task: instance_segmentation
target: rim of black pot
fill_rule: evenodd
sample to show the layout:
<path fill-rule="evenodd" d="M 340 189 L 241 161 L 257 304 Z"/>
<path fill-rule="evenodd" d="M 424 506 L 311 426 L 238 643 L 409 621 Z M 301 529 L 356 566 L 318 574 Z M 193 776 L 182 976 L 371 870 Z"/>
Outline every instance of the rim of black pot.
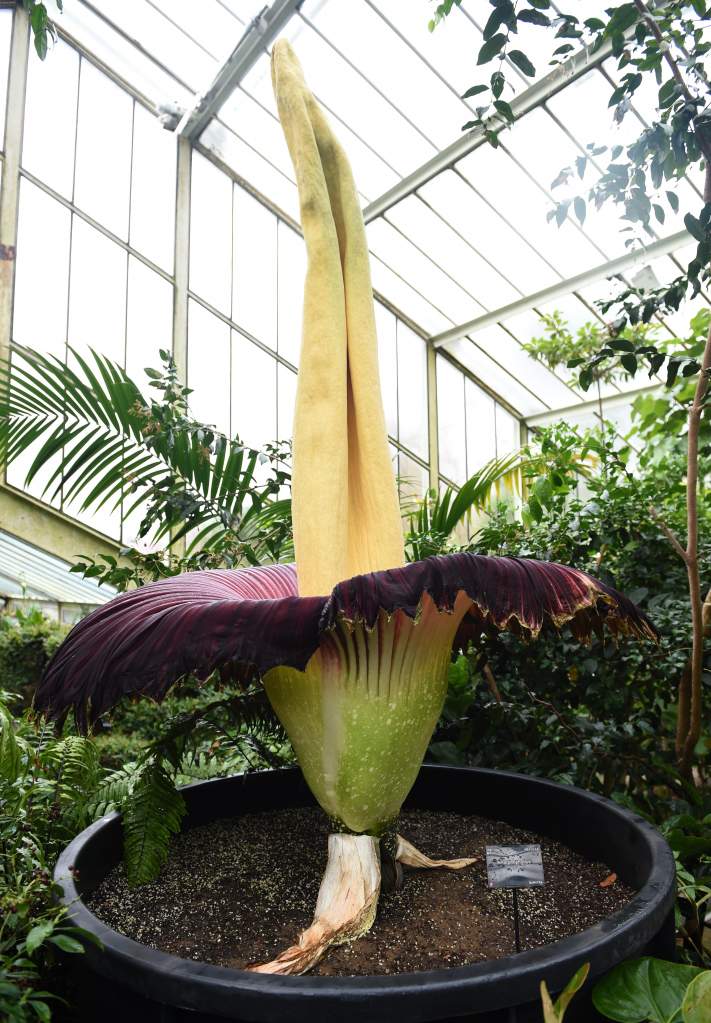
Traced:
<path fill-rule="evenodd" d="M 658 933 L 675 901 L 675 863 L 670 847 L 657 829 L 642 817 L 601 796 L 579 788 L 515 772 L 425 764 L 421 772 L 461 773 L 523 781 L 546 787 L 552 796 L 559 791 L 605 806 L 605 811 L 631 824 L 647 846 L 651 864 L 648 879 L 627 904 L 592 927 L 539 948 L 470 965 L 396 974 L 350 977 L 265 975 L 183 958 L 151 948 L 113 930 L 91 912 L 81 898 L 71 869 L 83 847 L 121 815 L 112 811 L 78 834 L 60 855 L 53 875 L 73 923 L 100 938 L 104 949 L 86 948 L 94 968 L 159 1002 L 196 1008 L 229 1018 L 235 996 L 239 996 L 240 1018 L 269 1019 L 267 1006 L 279 1002 L 282 1020 L 301 1019 L 303 1010 L 288 1012 L 289 1001 L 330 1004 L 343 1010 L 347 1004 L 368 1006 L 368 1019 L 378 1019 L 372 999 L 379 1007 L 404 1007 L 404 1000 L 418 1000 L 408 1018 L 427 1020 L 434 1004 L 449 1015 L 511 1006 L 511 984 L 522 994 L 519 1004 L 537 998 L 539 982 L 544 978 L 552 991 L 562 988 L 582 962 L 589 962 L 592 979 L 628 956 L 619 953 L 624 947 L 637 951 Z M 296 773 L 298 767 L 194 782 L 182 788 L 193 790 L 263 774 Z M 141 977 L 140 984 L 131 983 L 132 975 Z M 505 988 L 508 1001 L 500 999 Z"/>

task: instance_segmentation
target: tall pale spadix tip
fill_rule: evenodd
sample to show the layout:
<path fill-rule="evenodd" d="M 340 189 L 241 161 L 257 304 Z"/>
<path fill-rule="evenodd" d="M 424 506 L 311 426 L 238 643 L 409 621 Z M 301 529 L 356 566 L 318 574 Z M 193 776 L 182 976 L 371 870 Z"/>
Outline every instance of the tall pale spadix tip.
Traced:
<path fill-rule="evenodd" d="M 350 166 L 321 109 L 306 86 L 300 65 L 288 42 L 279 39 L 272 50 L 272 78 L 280 118 L 296 174 L 308 261 L 304 300 L 303 334 L 294 419 L 292 505 L 299 592 L 300 596 L 324 595 L 345 578 L 404 565 L 402 526 L 381 398 L 373 298 L 365 229 Z"/>

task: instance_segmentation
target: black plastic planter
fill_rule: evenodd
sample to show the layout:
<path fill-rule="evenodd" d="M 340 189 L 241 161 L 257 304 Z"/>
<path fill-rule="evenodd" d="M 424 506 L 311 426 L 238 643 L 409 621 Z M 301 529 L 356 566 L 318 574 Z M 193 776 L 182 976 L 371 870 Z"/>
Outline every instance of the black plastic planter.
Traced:
<path fill-rule="evenodd" d="M 672 959 L 674 952 L 673 906 L 675 891 L 674 859 L 664 839 L 646 821 L 607 800 L 578 789 L 518 774 L 477 769 L 424 766 L 406 805 L 488 816 L 559 840 L 590 858 L 602 860 L 639 893 L 625 907 L 589 930 L 539 949 L 471 966 L 389 976 L 347 978 L 266 976 L 184 960 L 140 945 L 108 928 L 81 901 L 121 858 L 121 819 L 113 813 L 84 831 L 65 849 L 54 872 L 74 922 L 98 935 L 104 944 L 103 952 L 89 945 L 79 987 L 85 1020 L 100 1023 L 152 1021 L 158 1023 L 216 1023 L 220 1020 L 267 1021 L 369 1021 L 435 1021 L 470 1018 L 480 1023 L 540 1021 L 539 982 L 544 978 L 552 992 L 560 989 L 584 961 L 591 963 L 591 979 L 600 976 L 621 961 L 647 952 Z M 256 810 L 314 803 L 297 769 L 230 777 L 194 784 L 183 789 L 188 808 L 185 827 Z M 567 1017 L 573 1021 L 595 1019 L 588 998 L 579 996 Z"/>

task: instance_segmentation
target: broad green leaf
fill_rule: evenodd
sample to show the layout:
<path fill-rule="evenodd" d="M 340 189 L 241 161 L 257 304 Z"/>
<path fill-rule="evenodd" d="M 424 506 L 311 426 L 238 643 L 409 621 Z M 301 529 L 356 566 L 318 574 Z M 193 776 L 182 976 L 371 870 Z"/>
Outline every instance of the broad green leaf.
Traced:
<path fill-rule="evenodd" d="M 711 970 L 706 970 L 696 976 L 687 987 L 682 1004 L 682 1013 L 683 1023 L 711 1023 Z"/>
<path fill-rule="evenodd" d="M 52 933 L 54 926 L 54 921 L 45 921 L 34 926 L 29 932 L 25 941 L 25 946 L 26 950 L 30 955 L 37 950 Z"/>
<path fill-rule="evenodd" d="M 576 972 L 561 993 L 556 1001 L 555 1006 L 558 1020 L 562 1020 L 563 1016 L 573 997 L 583 986 L 588 976 L 590 968 L 590 964 L 585 962 Z"/>
<path fill-rule="evenodd" d="M 491 39 L 487 40 L 481 48 L 478 55 L 477 64 L 481 65 L 486 63 L 493 59 L 501 50 L 504 46 L 506 41 L 506 36 L 502 33 L 497 33 Z"/>
<path fill-rule="evenodd" d="M 682 1003 L 688 985 L 701 972 L 700 968 L 649 958 L 644 958 L 621 963 L 596 985 L 593 991 L 593 1002 L 597 1010 L 605 1016 L 620 1023 L 677 1023 L 680 1018 Z"/>
<path fill-rule="evenodd" d="M 58 934 L 50 937 L 48 940 L 62 950 L 67 953 L 79 954 L 84 952 L 84 946 L 77 939 L 65 934 Z"/>
<path fill-rule="evenodd" d="M 534 77 L 536 73 L 535 67 L 529 58 L 520 50 L 516 49 L 509 51 L 508 56 L 515 65 L 524 74 L 529 77 Z"/>
<path fill-rule="evenodd" d="M 43 1023 L 50 1023 L 51 1019 L 51 1011 L 47 1003 L 34 998 L 30 998 L 29 1003 L 38 1019 Z"/>
<path fill-rule="evenodd" d="M 541 981 L 540 989 L 544 1018 L 544 1023 L 562 1023 L 566 1011 L 573 997 L 583 986 L 587 978 L 590 967 L 590 963 L 585 963 L 576 972 L 558 997 L 555 1003 L 553 1003 L 547 988 L 545 981 Z"/>

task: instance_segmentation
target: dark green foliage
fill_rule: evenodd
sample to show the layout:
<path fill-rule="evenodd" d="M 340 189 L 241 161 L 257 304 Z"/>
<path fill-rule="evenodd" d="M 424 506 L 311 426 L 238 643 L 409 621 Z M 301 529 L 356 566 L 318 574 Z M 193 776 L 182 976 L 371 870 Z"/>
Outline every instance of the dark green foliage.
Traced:
<path fill-rule="evenodd" d="M 66 912 L 56 905 L 51 874 L 58 851 L 91 819 L 86 802 L 100 775 L 94 743 L 72 734 L 57 738 L 49 727 L 35 727 L 28 718 L 15 717 L 9 710 L 12 694 L 1 692 L 0 697 L 0 1018 L 15 1023 L 49 1020 L 57 997 L 43 990 L 42 976 L 56 961 L 57 952 L 82 953 L 81 940 L 94 939 L 66 923 Z"/>
<path fill-rule="evenodd" d="M 101 733 L 97 741 L 72 734 L 68 725 L 61 737 L 41 721 L 11 713 L 15 694 L 0 693 L 0 1018 L 17 1023 L 49 1020 L 60 1000 L 43 989 L 62 990 L 61 974 L 54 976 L 57 951 L 81 952 L 80 933 L 64 921 L 65 913 L 55 905 L 51 876 L 57 854 L 78 831 L 107 812 L 118 809 L 124 812 L 126 872 L 134 884 L 154 878 L 165 859 L 171 835 L 179 829 L 184 803 L 175 786 L 189 781 L 289 762 L 292 753 L 261 689 L 222 694 L 213 684 L 200 689 L 187 682 L 161 705 L 127 704 L 117 709 L 108 732 Z M 125 761 L 108 772 L 100 761 L 106 734 L 123 741 Z M 25 679 L 18 673 L 20 689 Z"/>
<path fill-rule="evenodd" d="M 593 993 L 593 1001 L 597 1010 L 607 1018 L 625 1023 L 668 1023 L 675 1020 L 681 1023 L 681 1010 L 688 987 L 703 971 L 692 966 L 647 958 L 622 963 L 595 985 Z"/>
<path fill-rule="evenodd" d="M 19 609 L 12 613 L 0 615 L 0 686 L 22 695 L 24 705 L 30 705 L 34 689 L 49 659 L 68 632 L 67 627 L 46 617 L 37 609 L 23 611 Z"/>
<path fill-rule="evenodd" d="M 185 805 L 175 786 L 186 781 L 263 767 L 282 765 L 290 759 L 291 753 L 280 725 L 261 689 L 219 695 L 208 687 L 206 693 L 191 697 L 168 698 L 164 705 L 136 704 L 118 711 L 126 726 L 134 711 L 133 726 L 145 742 L 152 734 L 152 741 L 135 749 L 135 762 L 115 769 L 94 792 L 91 804 L 92 814 L 99 816 L 111 809 L 122 809 L 126 828 L 124 852 L 127 875 L 131 883 L 140 884 L 155 878 L 166 859 L 171 835 L 179 831 Z M 152 708 L 152 712 L 139 711 L 139 707 Z"/>
<path fill-rule="evenodd" d="M 677 413 L 676 421 L 680 428 L 677 435 L 681 433 L 682 422 L 692 398 L 709 329 L 711 325 L 711 311 L 702 308 L 692 319 L 688 337 L 663 342 L 657 341 L 645 323 L 639 323 L 631 312 L 629 317 L 622 317 L 605 333 L 599 332 L 597 346 L 583 348 L 566 362 L 570 368 L 579 367 L 579 383 L 586 391 L 595 379 L 619 372 L 621 366 L 631 377 L 644 368 L 650 380 L 656 375 L 661 376 L 667 387 L 673 391 L 673 402 Z"/>
<path fill-rule="evenodd" d="M 532 771 L 610 793 L 614 791 L 642 798 L 650 778 L 673 768 L 673 747 L 665 749 L 659 737 L 670 730 L 679 675 L 686 660 L 690 643 L 685 569 L 648 510 L 653 499 L 673 528 L 683 529 L 676 478 L 666 471 L 633 477 L 626 472 L 625 455 L 611 435 L 582 437 L 577 432 L 561 426 L 543 433 L 531 454 L 539 453 L 543 459 L 527 480 L 528 499 L 522 520 L 514 519 L 506 508 L 495 510 L 470 544 L 481 553 L 527 556 L 557 561 L 587 570 L 632 597 L 651 617 L 662 633 L 661 648 L 653 654 L 646 647 L 622 639 L 617 646 L 595 640 L 588 650 L 566 635 L 543 638 L 527 646 L 510 636 L 488 639 L 471 655 L 478 672 L 485 661 L 492 670 L 502 699 L 499 703 L 475 673 L 471 710 L 465 721 L 437 737 L 451 759 L 458 749 L 468 762 Z M 711 536 L 702 541 L 707 566 L 711 557 Z M 585 459 L 602 459 L 594 473 Z M 575 493 L 583 477 L 584 497 Z"/>

